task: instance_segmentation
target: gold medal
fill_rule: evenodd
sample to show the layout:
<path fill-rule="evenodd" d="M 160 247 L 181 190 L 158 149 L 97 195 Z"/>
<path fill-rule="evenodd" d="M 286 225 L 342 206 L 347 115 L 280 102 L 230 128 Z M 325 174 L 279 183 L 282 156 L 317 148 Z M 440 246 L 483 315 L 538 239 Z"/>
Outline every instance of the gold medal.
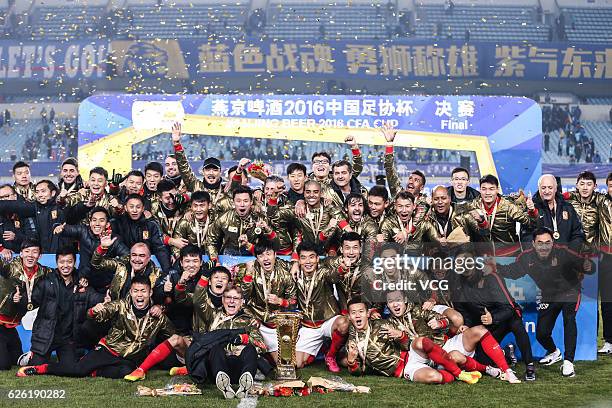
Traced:
<path fill-rule="evenodd" d="M 558 231 L 554 231 L 553 236 L 554 239 L 557 240 L 560 238 L 560 233 Z"/>
<path fill-rule="evenodd" d="M 27 309 L 28 311 L 32 311 L 34 309 L 34 305 L 32 303 L 28 303 L 27 305 Z"/>

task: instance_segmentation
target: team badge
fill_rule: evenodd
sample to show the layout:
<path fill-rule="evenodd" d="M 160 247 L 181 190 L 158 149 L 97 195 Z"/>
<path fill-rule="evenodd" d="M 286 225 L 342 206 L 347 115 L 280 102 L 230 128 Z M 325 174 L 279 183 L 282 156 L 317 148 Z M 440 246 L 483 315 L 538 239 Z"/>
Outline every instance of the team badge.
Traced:
<path fill-rule="evenodd" d="M 556 257 L 553 257 L 551 262 L 551 266 L 555 267 L 556 266 L 558 265 L 558 261 Z"/>
<path fill-rule="evenodd" d="M 51 218 L 55 220 L 56 218 L 57 220 L 57 210 L 52 210 L 51 213 Z"/>
<path fill-rule="evenodd" d="M 149 231 L 145 231 L 147 230 L 143 231 L 143 239 L 145 240 L 149 239 Z"/>
<path fill-rule="evenodd" d="M 568 220 L 569 218 L 569 213 L 567 211 L 563 211 L 562 214 L 563 221 L 564 220 Z"/>
<path fill-rule="evenodd" d="M 234 233 L 238 232 L 238 228 L 234 226 L 230 226 L 229 228 L 228 226 L 228 231 Z"/>
<path fill-rule="evenodd" d="M 19 229 L 20 227 L 20 221 L 16 221 L 18 220 L 14 221 L 15 228 Z"/>

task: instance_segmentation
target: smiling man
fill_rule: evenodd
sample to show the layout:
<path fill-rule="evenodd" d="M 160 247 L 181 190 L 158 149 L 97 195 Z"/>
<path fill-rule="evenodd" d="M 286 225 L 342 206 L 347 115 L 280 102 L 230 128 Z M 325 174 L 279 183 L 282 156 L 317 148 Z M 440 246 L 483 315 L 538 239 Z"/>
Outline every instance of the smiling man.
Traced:
<path fill-rule="evenodd" d="M 51 272 L 50 268 L 40 265 L 38 261 L 41 255 L 41 248 L 37 241 L 25 239 L 21 246 L 20 256 L 7 262 L 0 258 L 0 370 L 8 370 L 15 364 L 22 351 L 21 341 L 16 328 L 20 323 L 23 316 L 29 311 L 34 309 L 32 298 L 34 286 L 45 276 Z"/>
<path fill-rule="evenodd" d="M 30 220 L 24 220 L 24 222 L 31 222 L 34 228 L 33 229 L 34 238 L 40 242 L 44 253 L 54 253 L 60 248 L 67 246 L 67 242 L 58 236 L 53 234 L 54 228 L 64 222 L 65 216 L 64 210 L 56 203 L 57 186 L 49 180 L 42 180 L 37 182 L 34 188 L 35 194 L 35 202 L 29 202 L 22 200 L 0 200 L 0 213 L 6 216 L 17 214 L 21 219 L 30 218 Z"/>

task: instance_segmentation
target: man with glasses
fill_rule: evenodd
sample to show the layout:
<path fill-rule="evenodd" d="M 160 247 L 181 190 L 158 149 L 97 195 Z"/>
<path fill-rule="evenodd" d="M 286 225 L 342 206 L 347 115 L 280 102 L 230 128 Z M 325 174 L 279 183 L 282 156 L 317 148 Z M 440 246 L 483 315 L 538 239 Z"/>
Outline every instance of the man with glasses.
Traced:
<path fill-rule="evenodd" d="M 319 181 L 319 182 L 327 185 L 332 181 L 331 172 L 331 155 L 324 151 L 316 152 L 311 156 L 312 172 L 307 176 L 311 179 Z M 354 136 L 350 135 L 346 137 L 345 142 L 350 146 L 353 159 L 351 164 L 352 172 L 352 176 L 356 178 L 360 175 L 363 169 L 363 158 L 358 145 Z"/>
<path fill-rule="evenodd" d="M 575 377 L 573 362 L 575 353 L 577 334 L 576 315 L 580 301 L 581 280 L 584 273 L 590 274 L 595 272 L 590 260 L 585 258 L 561 245 L 555 244 L 553 233 L 550 229 L 543 227 L 537 229 L 533 234 L 533 248 L 520 254 L 512 264 L 496 266 L 499 274 L 505 278 L 517 279 L 528 274 L 535 282 L 542 294 L 542 299 L 538 306 L 538 320 L 536 328 L 536 337 L 538 341 L 547 350 L 547 355 L 539 361 L 542 365 L 551 365 L 564 358 L 561 369 L 564 377 Z M 553 341 L 552 332 L 559 313 L 563 313 L 563 318 L 565 353 L 564 357 Z"/>
<path fill-rule="evenodd" d="M 459 208 L 458 206 L 480 197 L 480 193 L 475 189 L 469 186 L 470 180 L 469 170 L 461 167 L 454 168 L 451 173 L 451 186 L 447 187 L 452 203 Z"/>

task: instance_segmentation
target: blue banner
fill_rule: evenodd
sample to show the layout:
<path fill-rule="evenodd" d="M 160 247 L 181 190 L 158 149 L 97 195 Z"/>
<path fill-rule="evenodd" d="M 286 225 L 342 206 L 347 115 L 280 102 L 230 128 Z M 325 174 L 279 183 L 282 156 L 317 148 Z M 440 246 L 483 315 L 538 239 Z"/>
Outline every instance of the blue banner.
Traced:
<path fill-rule="evenodd" d="M 4 80 L 17 79 L 23 80 L 68 79 L 93 79 L 106 77 L 106 63 L 110 43 L 106 41 L 76 41 L 61 42 L 41 41 L 26 43 L 11 41 L 0 41 L 0 79 Z"/>
<path fill-rule="evenodd" d="M 190 40 L 166 40 L 162 41 L 112 41 L 112 47 L 119 75 L 137 75 L 162 78 L 200 78 L 212 76 L 256 75 L 265 73 L 284 76 L 322 76 L 337 80 L 356 78 L 419 79 L 474 78 L 492 79 L 565 80 L 603 80 L 612 78 L 612 49 L 605 45 L 554 43 L 538 43 L 530 44 L 507 42 L 475 42 L 419 40 L 369 41 L 272 41 L 262 41 L 254 43 L 216 42 L 212 43 Z"/>
<path fill-rule="evenodd" d="M 191 40 L 135 41 L 131 40 L 54 42 L 46 41 L 20 43 L 15 41 L 0 41 L 0 79 L 58 79 L 101 78 L 108 74 L 173 79 L 202 78 L 217 76 L 272 74 L 276 76 L 299 77 L 315 76 L 338 80 L 358 78 L 403 79 L 407 80 L 461 78 L 547 80 L 604 80 L 612 78 L 612 48 L 605 44 L 482 42 L 407 40 L 387 41 L 259 41 L 254 43 L 232 42 L 210 42 Z"/>

